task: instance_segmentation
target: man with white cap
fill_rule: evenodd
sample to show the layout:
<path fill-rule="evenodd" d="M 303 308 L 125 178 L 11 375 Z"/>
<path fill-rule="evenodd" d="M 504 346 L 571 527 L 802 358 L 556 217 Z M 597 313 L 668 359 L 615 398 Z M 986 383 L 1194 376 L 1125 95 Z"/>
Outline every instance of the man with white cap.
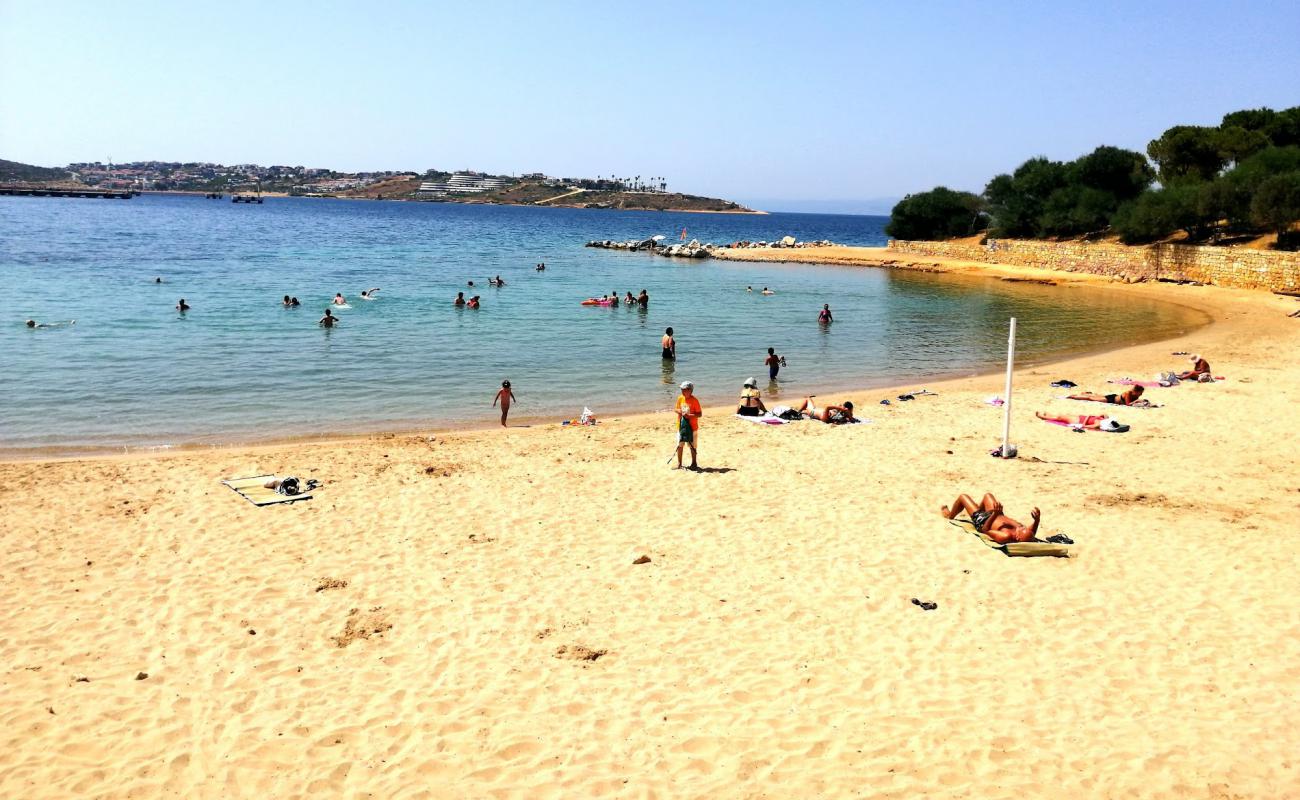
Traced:
<path fill-rule="evenodd" d="M 756 378 L 750 377 L 744 383 L 737 412 L 741 416 L 761 416 L 767 412 L 756 386 Z"/>
<path fill-rule="evenodd" d="M 1211 369 L 1207 361 L 1198 354 L 1192 354 L 1189 359 L 1193 365 L 1191 369 L 1177 375 L 1179 380 L 1190 381 L 1194 381 L 1205 380 L 1202 376 L 1210 375 Z"/>
<path fill-rule="evenodd" d="M 678 420 L 678 442 L 676 450 L 676 469 L 681 469 L 682 463 L 683 445 L 689 445 L 692 459 L 688 469 L 698 470 L 697 455 L 697 442 L 699 419 L 702 414 L 701 404 L 693 394 L 694 385 L 690 380 L 680 383 L 681 394 L 676 402 L 675 409 Z"/>

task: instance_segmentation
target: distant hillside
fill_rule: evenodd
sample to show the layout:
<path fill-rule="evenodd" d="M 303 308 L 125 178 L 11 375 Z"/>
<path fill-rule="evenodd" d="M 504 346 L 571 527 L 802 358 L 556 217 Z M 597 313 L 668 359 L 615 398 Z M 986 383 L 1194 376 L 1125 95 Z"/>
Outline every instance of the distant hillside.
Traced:
<path fill-rule="evenodd" d="M 0 181 L 11 182 L 15 181 L 28 182 L 46 182 L 71 180 L 71 173 L 64 169 L 41 167 L 8 160 L 0 159 Z"/>
<path fill-rule="evenodd" d="M 447 202 L 556 206 L 584 208 L 604 208 L 624 210 L 652 210 L 707 211 L 742 213 L 755 213 L 750 209 L 726 200 L 678 193 L 613 191 L 609 190 L 578 190 L 553 186 L 537 181 L 520 181 L 500 190 L 474 195 L 449 195 L 438 199 Z"/>
<path fill-rule="evenodd" d="M 411 197 L 418 189 L 421 182 L 428 179 L 420 176 L 399 176 L 388 180 L 381 181 L 362 187 L 338 192 L 336 196 L 344 198 L 392 199 L 405 199 Z"/>

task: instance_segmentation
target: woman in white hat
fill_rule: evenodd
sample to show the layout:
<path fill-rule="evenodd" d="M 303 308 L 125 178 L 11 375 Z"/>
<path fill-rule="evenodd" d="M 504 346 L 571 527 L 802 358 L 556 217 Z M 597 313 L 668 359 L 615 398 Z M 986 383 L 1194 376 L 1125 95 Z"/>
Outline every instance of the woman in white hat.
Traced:
<path fill-rule="evenodd" d="M 750 377 L 744 382 L 738 406 L 737 414 L 741 416 L 762 416 L 768 412 L 762 401 L 756 386 L 756 378 Z"/>

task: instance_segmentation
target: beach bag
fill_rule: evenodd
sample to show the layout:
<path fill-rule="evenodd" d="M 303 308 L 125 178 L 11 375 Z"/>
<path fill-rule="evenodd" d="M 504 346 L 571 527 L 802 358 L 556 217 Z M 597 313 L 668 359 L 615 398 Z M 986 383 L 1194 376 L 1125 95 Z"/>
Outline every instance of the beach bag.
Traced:
<path fill-rule="evenodd" d="M 802 414 L 798 411 L 788 407 L 781 410 L 777 413 L 777 416 L 784 420 L 791 421 L 802 419 Z"/>
<path fill-rule="evenodd" d="M 276 490 L 276 493 L 287 496 L 295 496 L 301 493 L 300 480 L 296 477 L 285 477 L 280 483 Z"/>
<path fill-rule="evenodd" d="M 1214 382 L 1213 376 L 1208 373 L 1202 373 L 1197 379 L 1198 382 L 1203 383 L 1207 383 Z"/>

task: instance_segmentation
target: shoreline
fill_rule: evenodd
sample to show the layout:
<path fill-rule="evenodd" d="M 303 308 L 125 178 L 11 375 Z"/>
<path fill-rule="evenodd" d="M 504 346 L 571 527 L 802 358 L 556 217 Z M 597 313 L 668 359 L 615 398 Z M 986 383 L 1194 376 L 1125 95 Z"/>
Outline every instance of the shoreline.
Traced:
<path fill-rule="evenodd" d="M 0 463 L 71 461 L 107 458 L 147 458 L 319 444 L 324 445 L 372 441 L 397 436 L 423 436 L 478 433 L 503 430 L 492 415 L 485 415 L 482 420 L 458 423 L 406 425 L 377 422 L 361 429 L 323 435 L 311 433 L 268 438 L 205 434 L 203 438 L 220 441 L 191 441 L 167 444 L 0 447 Z M 1075 283 L 1092 287 L 1127 286 L 1121 282 L 1092 275 L 931 258 L 913 263 L 900 263 L 896 254 L 881 248 L 836 248 L 804 248 L 815 255 L 802 258 L 776 257 L 780 254 L 801 252 L 793 249 L 762 249 L 731 251 L 720 260 L 759 262 L 830 263 L 842 266 L 873 267 L 1018 280 L 1051 275 L 1055 285 Z M 845 389 L 829 380 L 800 382 L 803 388 L 778 402 L 801 399 L 806 390 L 818 396 L 883 394 L 891 396 L 923 383 L 933 386 L 1002 375 L 1000 368 L 983 372 L 934 374 L 905 382 L 870 385 L 860 381 Z M 1158 296 L 1157 300 L 1203 314 L 1204 319 L 1187 333 L 1136 343 L 1114 343 L 1030 361 L 1017 360 L 1017 370 L 1056 366 L 1067 367 L 1073 361 L 1179 339 L 1214 326 L 1219 320 L 1194 301 Z M 662 415 L 665 411 L 636 404 L 597 414 L 602 421 L 641 421 Z M 560 427 L 554 416 L 515 414 L 511 415 L 511 428 Z M 815 254 L 829 249 L 865 251 L 866 255 L 855 254 L 841 261 L 816 260 Z M 714 414 L 727 406 L 709 407 Z"/>
<path fill-rule="evenodd" d="M 1004 411 L 983 401 L 1003 388 L 1000 373 L 929 383 L 939 395 L 859 408 L 871 425 L 754 425 L 711 403 L 701 424 L 701 473 L 670 469 L 674 426 L 666 414 L 627 415 L 590 429 L 550 425 L 61 460 L 0 462 L 0 603 L 13 610 L 0 655 L 8 665 L 0 708 L 0 794 L 187 796 L 227 793 L 402 796 L 417 785 L 442 796 L 742 796 L 1015 797 L 1284 797 L 1300 793 L 1300 774 L 1291 757 L 1300 716 L 1300 609 L 1290 587 L 1300 566 L 1300 482 L 1289 425 L 1299 393 L 1297 299 L 1216 287 L 1116 283 L 1114 290 L 1199 306 L 1214 322 L 1187 335 L 1016 370 L 1012 433 L 1020 458 L 992 459 Z M 1017 520 L 1040 506 L 1045 532 L 1073 538 L 1073 559 L 1007 558 L 942 519 L 938 510 L 958 493 L 994 492 Z M 1063 400 L 1047 383 L 1063 376 L 1100 391 L 1107 377 L 1150 375 L 1186 360 L 1170 352 L 1199 349 L 1227 381 L 1149 390 L 1162 409 L 1142 410 Z M 219 481 L 269 473 L 319 479 L 323 485 L 308 501 L 255 508 Z M 1033 419 L 1034 411 L 1113 415 L 1132 431 L 1077 433 Z"/>

